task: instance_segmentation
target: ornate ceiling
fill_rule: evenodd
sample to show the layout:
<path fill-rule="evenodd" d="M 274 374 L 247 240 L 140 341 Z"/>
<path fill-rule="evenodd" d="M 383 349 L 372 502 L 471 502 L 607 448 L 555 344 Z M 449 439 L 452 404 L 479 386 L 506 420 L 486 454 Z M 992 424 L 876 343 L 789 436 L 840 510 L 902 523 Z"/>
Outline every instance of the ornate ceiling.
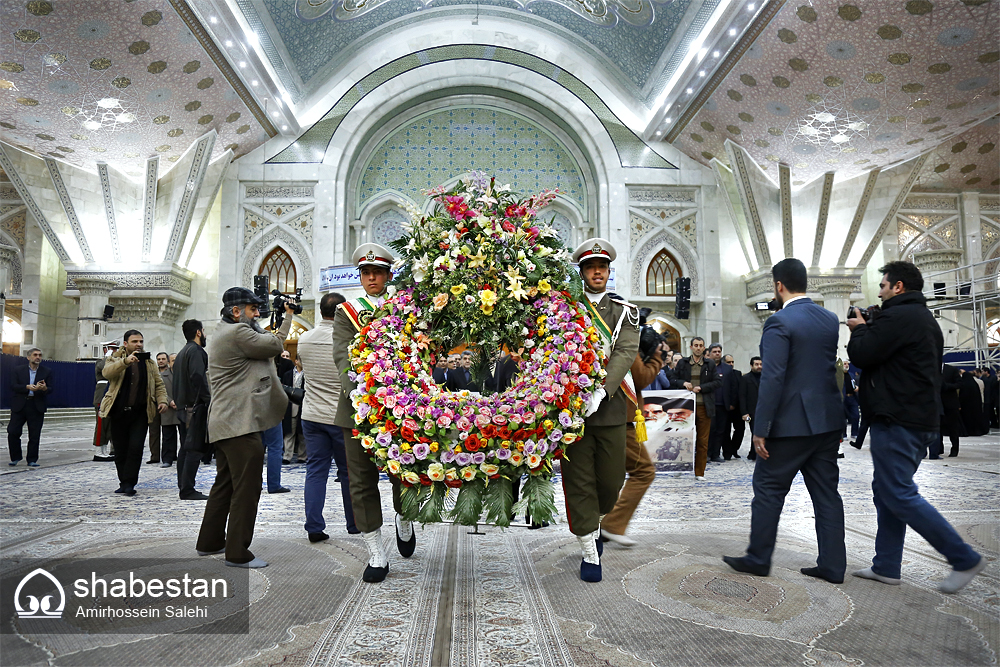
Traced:
<path fill-rule="evenodd" d="M 789 0 L 716 89 L 709 100 L 677 136 L 673 144 L 705 165 L 714 157 L 725 160 L 724 142 L 727 138 L 741 145 L 777 181 L 777 163 L 791 165 L 793 185 L 803 185 L 832 170 L 840 178 L 848 178 L 874 167 L 882 167 L 916 155 L 940 144 L 916 187 L 997 190 L 998 130 L 995 118 L 1000 100 L 998 69 L 1000 34 L 1000 5 L 991 0 L 855 0 L 848 2 Z"/>
<path fill-rule="evenodd" d="M 223 60 L 221 70 L 195 34 L 200 26 L 187 22 L 168 0 L 6 0 L 0 6 L 0 138 L 40 156 L 53 156 L 96 173 L 96 162 L 106 162 L 135 178 L 142 177 L 145 159 L 159 154 L 161 174 L 169 169 L 197 138 L 214 129 L 218 134 L 213 159 L 231 148 L 236 155 L 244 154 L 267 138 L 259 108 Z"/>

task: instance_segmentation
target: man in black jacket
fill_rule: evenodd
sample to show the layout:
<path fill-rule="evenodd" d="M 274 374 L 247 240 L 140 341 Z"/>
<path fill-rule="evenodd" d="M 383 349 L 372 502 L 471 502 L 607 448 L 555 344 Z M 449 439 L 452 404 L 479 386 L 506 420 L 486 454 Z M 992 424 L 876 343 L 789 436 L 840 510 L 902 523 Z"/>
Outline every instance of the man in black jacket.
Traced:
<path fill-rule="evenodd" d="M 27 466 L 38 467 L 40 435 L 47 406 L 47 396 L 50 391 L 51 373 L 48 368 L 40 366 L 42 352 L 37 348 L 30 348 L 26 354 L 28 364 L 15 367 L 11 374 L 10 385 L 12 393 L 9 422 L 7 428 L 10 459 L 9 465 L 14 466 L 22 459 L 21 439 L 25 422 L 28 428 Z"/>
<path fill-rule="evenodd" d="M 759 356 L 755 356 L 750 359 L 751 372 L 741 377 L 739 395 L 739 410 L 743 420 L 748 422 L 751 433 L 753 432 L 754 418 L 758 397 L 762 366 L 762 361 Z M 756 460 L 756 452 L 752 444 L 747 459 Z"/>
<path fill-rule="evenodd" d="M 725 460 L 722 456 L 723 451 L 728 449 L 730 433 L 729 408 L 734 407 L 738 398 L 737 393 L 738 387 L 734 382 L 733 368 L 722 362 L 722 344 L 714 343 L 708 346 L 707 356 L 715 365 L 715 376 L 721 384 L 714 393 L 715 413 L 713 417 L 709 438 L 708 460 L 715 463 L 721 463 Z"/>
<path fill-rule="evenodd" d="M 716 377 L 715 363 L 705 356 L 705 340 L 696 336 L 690 342 L 691 357 L 679 359 L 675 367 L 671 383 L 672 389 L 686 389 L 696 394 L 696 430 L 695 475 L 697 480 L 703 480 L 708 457 L 708 449 L 712 420 L 716 413 L 714 391 L 720 387 L 721 383 Z"/>
<path fill-rule="evenodd" d="M 941 401 L 942 405 L 941 416 L 941 422 L 938 441 L 931 451 L 931 458 L 939 457 L 943 452 L 943 436 L 948 435 L 951 444 L 950 457 L 957 457 L 959 452 L 959 443 L 962 427 L 959 397 L 959 388 L 961 380 L 961 375 L 958 368 L 945 364 L 942 369 Z"/>
<path fill-rule="evenodd" d="M 722 449 L 723 459 L 728 460 L 732 458 L 740 458 L 738 452 L 742 444 L 745 433 L 745 425 L 739 403 L 740 387 L 742 383 L 742 373 L 735 368 L 735 360 L 733 356 L 728 354 L 723 357 L 723 362 L 732 369 L 731 378 L 730 402 L 728 406 L 728 424 L 733 429 L 728 444 L 724 441 Z M 750 451 L 754 451 L 751 445 Z"/>
<path fill-rule="evenodd" d="M 862 369 L 862 403 L 869 413 L 872 458 L 874 466 L 873 492 L 877 515 L 876 553 L 871 566 L 853 575 L 892 585 L 899 585 L 906 526 L 910 526 L 946 558 L 954 569 L 938 588 L 944 593 L 956 593 L 986 567 L 987 561 L 967 544 L 937 510 L 921 497 L 912 479 L 922 459 L 939 437 L 939 423 L 943 337 L 922 293 L 923 279 L 919 270 L 910 262 L 894 261 L 879 269 L 882 274 L 879 296 L 883 303 L 882 314 L 866 323 L 855 308 L 847 323 L 852 332 L 847 351 L 852 362 Z"/>
<path fill-rule="evenodd" d="M 180 500 L 207 500 L 208 496 L 194 489 L 199 461 L 204 454 L 186 447 L 186 420 L 189 413 L 187 409 L 192 409 L 197 405 L 205 406 L 206 411 L 210 400 L 210 393 L 207 378 L 207 368 L 208 358 L 204 348 L 207 342 L 203 326 L 200 321 L 192 319 L 182 323 L 182 330 L 187 343 L 176 356 L 173 367 L 173 380 L 174 400 L 181 423 L 179 425 L 179 443 L 176 464 Z"/>

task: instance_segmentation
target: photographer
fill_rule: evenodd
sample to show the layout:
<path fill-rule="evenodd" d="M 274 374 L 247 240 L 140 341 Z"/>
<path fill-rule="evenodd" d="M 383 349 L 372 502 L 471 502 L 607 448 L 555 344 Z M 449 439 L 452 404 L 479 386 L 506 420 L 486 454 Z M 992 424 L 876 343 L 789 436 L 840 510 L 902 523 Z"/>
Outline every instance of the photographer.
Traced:
<path fill-rule="evenodd" d="M 164 385 L 156 365 L 151 359 L 149 353 L 143 351 L 144 341 L 142 334 L 136 330 L 128 330 L 123 337 L 123 345 L 105 363 L 103 374 L 110 383 L 101 404 L 100 418 L 108 420 L 115 451 L 115 459 L 120 485 L 115 492 L 130 496 L 136 496 L 135 488 L 142 463 L 144 447 L 149 424 L 153 423 L 157 414 L 167 411 L 168 401 Z"/>
<path fill-rule="evenodd" d="M 196 547 L 200 556 L 225 552 L 225 565 L 248 568 L 264 567 L 268 564 L 250 551 L 261 488 L 264 454 L 261 432 L 280 425 L 288 400 L 276 374 L 273 358 L 280 354 L 292 321 L 292 305 L 285 303 L 287 317 L 275 334 L 264 331 L 256 321 L 264 302 L 246 288 L 234 287 L 225 291 L 222 318 L 215 330 L 208 351 L 211 400 L 208 416 L 209 439 L 216 448 L 217 469 L 216 478 L 209 495 Z"/>
<path fill-rule="evenodd" d="M 879 269 L 882 274 L 879 296 L 883 303 L 881 314 L 866 321 L 856 307 L 846 322 L 852 333 L 847 349 L 852 363 L 862 369 L 861 402 L 870 426 L 872 460 L 874 465 L 873 492 L 877 515 L 876 553 L 871 567 L 854 572 L 855 576 L 893 585 L 900 585 L 901 563 L 907 524 L 922 536 L 947 559 L 954 571 L 938 586 L 943 593 L 955 593 L 966 585 L 987 566 L 987 561 L 967 545 L 947 521 L 919 493 L 913 479 L 921 460 L 938 439 L 943 335 L 922 294 L 923 279 L 919 270 L 910 262 L 894 261 Z"/>

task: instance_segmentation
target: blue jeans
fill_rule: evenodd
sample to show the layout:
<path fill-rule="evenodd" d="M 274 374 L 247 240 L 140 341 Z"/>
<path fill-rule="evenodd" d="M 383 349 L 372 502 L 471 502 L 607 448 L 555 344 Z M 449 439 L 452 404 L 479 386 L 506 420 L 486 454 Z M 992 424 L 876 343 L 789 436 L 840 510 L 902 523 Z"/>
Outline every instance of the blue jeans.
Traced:
<path fill-rule="evenodd" d="M 877 574 L 892 578 L 900 578 L 901 562 L 907 524 L 943 555 L 954 569 L 961 571 L 970 569 L 978 563 L 981 557 L 959 535 L 937 510 L 920 495 L 913 477 L 929 446 L 935 443 L 939 436 L 937 431 L 923 432 L 897 425 L 873 421 L 870 425 L 870 447 L 874 468 L 873 489 L 878 525 L 872 569 Z"/>
<path fill-rule="evenodd" d="M 349 533 L 357 533 L 351 501 L 344 439 L 342 427 L 305 420 L 301 420 L 307 457 L 304 493 L 305 514 L 306 518 L 304 528 L 309 533 L 323 532 L 326 526 L 323 514 L 327 491 L 327 485 L 332 463 L 336 463 L 336 478 L 340 486 L 346 519 L 346 526 Z"/>
<path fill-rule="evenodd" d="M 271 493 L 278 491 L 281 487 L 281 464 L 284 446 L 281 422 L 273 427 L 261 432 L 261 438 L 266 451 L 267 490 Z"/>

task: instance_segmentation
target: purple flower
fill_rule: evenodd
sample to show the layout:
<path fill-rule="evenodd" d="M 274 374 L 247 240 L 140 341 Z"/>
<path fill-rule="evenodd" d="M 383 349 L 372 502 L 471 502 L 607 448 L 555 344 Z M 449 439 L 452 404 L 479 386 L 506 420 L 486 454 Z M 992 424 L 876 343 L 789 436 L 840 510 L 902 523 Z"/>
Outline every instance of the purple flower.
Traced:
<path fill-rule="evenodd" d="M 393 444 L 388 450 L 388 457 L 394 459 L 398 457 L 399 453 L 399 449 L 397 445 Z"/>
<path fill-rule="evenodd" d="M 430 449 L 428 445 L 424 443 L 419 443 L 413 447 L 413 454 L 417 459 L 421 460 L 425 459 L 430 452 Z"/>
<path fill-rule="evenodd" d="M 371 407 L 366 403 L 362 403 L 358 408 L 357 412 L 358 416 L 362 419 L 366 418 L 371 411 Z"/>
<path fill-rule="evenodd" d="M 559 417 L 559 421 L 561 425 L 565 428 L 570 426 L 572 422 L 572 418 L 570 414 L 565 411 L 561 411 Z"/>
<path fill-rule="evenodd" d="M 525 443 L 523 451 L 524 454 L 527 455 L 534 453 L 536 445 L 533 441 L 530 440 Z"/>
<path fill-rule="evenodd" d="M 400 455 L 399 459 L 400 463 L 407 465 L 413 464 L 416 461 L 412 453 L 407 452 Z"/>
<path fill-rule="evenodd" d="M 472 460 L 472 455 L 464 452 L 456 455 L 455 458 L 456 463 L 460 466 L 467 466 Z"/>
<path fill-rule="evenodd" d="M 563 432 L 558 429 L 554 429 L 548 437 L 550 441 L 555 442 L 559 441 L 563 437 Z"/>
<path fill-rule="evenodd" d="M 386 447 L 392 442 L 392 438 L 390 434 L 386 432 L 383 432 L 376 436 L 376 440 L 381 446 Z"/>
<path fill-rule="evenodd" d="M 506 460 L 510 457 L 511 451 L 507 449 L 503 448 L 496 451 L 495 455 L 498 459 L 502 460 Z"/>
<path fill-rule="evenodd" d="M 449 450 L 445 450 L 441 455 L 441 459 L 442 463 L 450 463 L 454 460 L 456 456 L 453 451 Z"/>
<path fill-rule="evenodd" d="M 477 465 L 481 464 L 485 462 L 486 458 L 485 454 L 482 452 L 477 452 L 472 455 L 472 462 Z"/>
<path fill-rule="evenodd" d="M 592 380 L 588 376 L 580 374 L 577 379 L 578 386 L 582 388 L 587 387 L 592 385 Z"/>

